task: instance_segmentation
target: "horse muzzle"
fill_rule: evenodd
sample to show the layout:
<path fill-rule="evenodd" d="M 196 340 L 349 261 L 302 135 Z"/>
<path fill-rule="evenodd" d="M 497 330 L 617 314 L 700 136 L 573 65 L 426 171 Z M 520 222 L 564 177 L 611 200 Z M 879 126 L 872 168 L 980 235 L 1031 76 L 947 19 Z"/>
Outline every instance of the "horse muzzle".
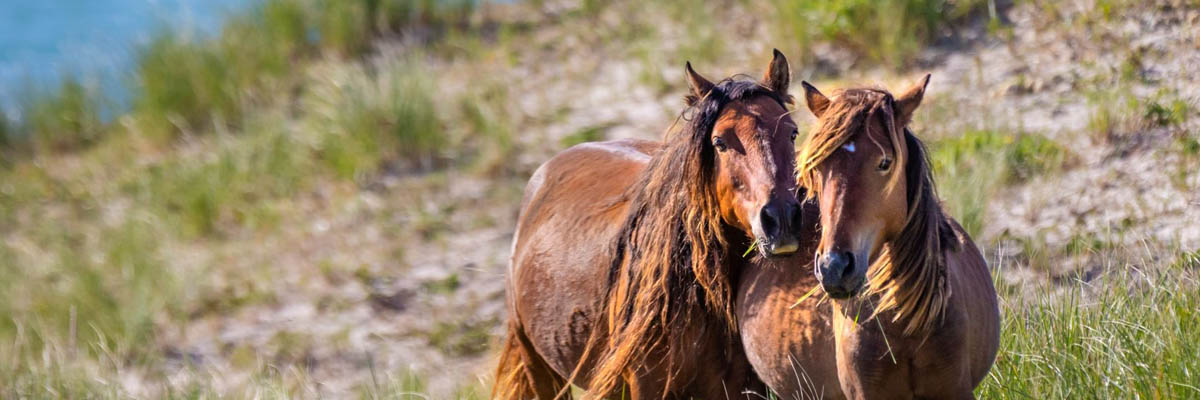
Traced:
<path fill-rule="evenodd" d="M 799 248 L 799 243 L 794 237 L 790 237 L 785 241 L 780 241 L 768 242 L 763 247 L 763 251 L 765 255 L 774 257 L 775 256 L 783 256 L 795 253 Z"/>
<path fill-rule="evenodd" d="M 818 254 L 814 267 L 814 272 L 823 289 L 833 299 L 843 299 L 853 297 L 861 292 L 865 283 L 865 272 L 866 264 L 857 258 L 852 252 L 828 252 L 823 255 Z"/>
<path fill-rule="evenodd" d="M 761 209 L 758 224 L 761 231 L 758 241 L 762 246 L 762 253 L 767 256 L 785 256 L 796 252 L 799 248 L 799 242 L 795 230 L 801 226 L 801 213 L 799 203 L 792 201 L 771 201 Z"/>

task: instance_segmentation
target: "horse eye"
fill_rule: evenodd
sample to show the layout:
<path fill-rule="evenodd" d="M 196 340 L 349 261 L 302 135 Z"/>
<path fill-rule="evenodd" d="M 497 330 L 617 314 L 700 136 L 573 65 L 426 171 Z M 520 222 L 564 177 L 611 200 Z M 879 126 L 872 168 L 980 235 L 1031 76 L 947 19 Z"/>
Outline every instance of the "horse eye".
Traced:
<path fill-rule="evenodd" d="M 794 141 L 795 141 L 798 136 L 798 129 L 793 129 L 792 133 L 791 134 L 791 140 Z"/>
<path fill-rule="evenodd" d="M 722 152 L 726 150 L 727 146 L 725 142 L 721 137 L 718 136 L 713 138 L 713 145 L 717 150 Z"/>
<path fill-rule="evenodd" d="M 877 168 L 881 171 L 886 171 L 890 168 L 891 164 L 891 159 L 889 158 L 883 158 L 880 162 Z"/>

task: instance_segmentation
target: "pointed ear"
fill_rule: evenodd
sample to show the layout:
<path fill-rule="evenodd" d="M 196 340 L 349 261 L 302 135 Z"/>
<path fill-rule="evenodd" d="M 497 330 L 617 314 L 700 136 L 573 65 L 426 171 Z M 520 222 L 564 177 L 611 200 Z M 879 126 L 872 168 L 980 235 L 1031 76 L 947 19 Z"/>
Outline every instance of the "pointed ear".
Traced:
<path fill-rule="evenodd" d="M 930 74 L 926 74 L 924 78 L 919 82 L 906 90 L 896 98 L 897 109 L 896 112 L 897 121 L 901 127 L 905 126 L 911 121 L 913 114 L 921 102 L 931 76 Z"/>
<path fill-rule="evenodd" d="M 762 78 L 762 85 L 773 91 L 791 104 L 791 96 L 788 95 L 788 89 L 791 80 L 790 67 L 786 58 L 778 49 L 775 49 L 772 60 Z"/>
<path fill-rule="evenodd" d="M 714 84 L 696 72 L 688 61 L 685 67 L 685 74 L 689 87 L 689 92 L 685 97 L 685 101 L 688 106 L 691 106 L 707 95 L 713 88 Z"/>
<path fill-rule="evenodd" d="M 829 99 L 813 86 L 806 81 L 802 81 L 802 85 L 805 91 L 805 97 L 809 108 L 815 117 L 821 118 L 831 103 Z"/>

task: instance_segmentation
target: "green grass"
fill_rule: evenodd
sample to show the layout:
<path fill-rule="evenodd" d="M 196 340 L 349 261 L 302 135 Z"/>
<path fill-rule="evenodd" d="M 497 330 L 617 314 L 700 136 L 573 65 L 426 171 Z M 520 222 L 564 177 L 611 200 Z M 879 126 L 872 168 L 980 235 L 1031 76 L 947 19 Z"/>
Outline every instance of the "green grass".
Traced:
<path fill-rule="evenodd" d="M 451 31 L 474 29 L 470 21 L 476 1 L 393 0 L 264 0 L 251 11 L 232 16 L 216 36 L 210 37 L 164 28 L 151 42 L 137 49 L 134 67 L 129 77 L 132 109 L 127 111 L 137 124 L 111 128 L 100 111 L 109 104 L 98 93 L 75 80 L 65 80 L 57 90 L 33 92 L 15 122 L 0 124 L 0 146 L 7 149 L 26 141 L 40 148 L 59 151 L 85 149 L 114 129 L 131 128 L 138 135 L 166 141 L 183 134 L 203 134 L 242 122 L 249 111 L 262 106 L 286 101 L 305 77 L 306 67 L 322 57 L 359 58 L 371 52 L 371 43 L 381 35 L 401 36 L 420 31 L 431 42 Z"/>
<path fill-rule="evenodd" d="M 1042 136 L 1030 133 L 1008 133 L 987 130 L 966 132 L 959 136 L 942 139 L 930 143 L 930 157 L 939 194 L 951 213 L 971 235 L 978 236 L 983 225 L 987 205 L 998 189 L 1007 185 L 1020 183 L 1037 176 L 1056 171 L 1069 163 L 1071 154 L 1056 143 Z"/>
<path fill-rule="evenodd" d="M 359 57 L 370 50 L 370 42 L 380 34 L 399 34 L 420 27 L 443 31 L 455 26 L 464 26 L 474 7 L 474 2 L 462 1 L 445 2 L 398 0 L 319 1 L 301 0 L 268 0 L 251 13 L 237 16 L 227 23 L 219 36 L 212 39 L 195 39 L 173 32 L 160 36 L 142 52 L 138 62 L 136 114 L 146 120 L 148 130 L 174 132 L 203 130 L 215 122 L 240 121 L 243 111 L 254 103 L 271 102 L 275 96 L 288 95 L 305 73 L 305 64 L 296 61 L 312 60 L 321 55 L 344 57 Z"/>
<path fill-rule="evenodd" d="M 70 79 L 54 91 L 30 95 L 17 121 L 0 120 L 0 140 L 4 157 L 0 179 L 0 329 L 0 398 L 126 398 L 117 380 L 133 370 L 174 397 L 205 398 L 238 393 L 239 387 L 221 393 L 199 372 L 187 374 L 196 381 L 167 385 L 161 331 L 197 312 L 226 312 L 257 295 L 235 296 L 209 284 L 183 285 L 197 278 L 162 250 L 165 243 L 218 240 L 241 229 L 273 230 L 292 198 L 316 181 L 337 186 L 339 178 L 356 178 L 386 165 L 435 165 L 450 142 L 432 95 L 437 92 L 417 56 L 367 66 L 338 59 L 363 56 L 374 35 L 400 31 L 404 23 L 427 24 L 442 6 L 404 1 L 355 1 L 376 9 L 373 14 L 369 36 L 335 34 L 337 21 L 314 10 L 330 10 L 351 3 L 269 0 L 250 13 L 233 17 L 215 38 L 197 38 L 176 31 L 160 36 L 138 53 L 131 111 L 108 122 L 101 117 L 106 102 L 89 87 Z M 246 388 L 248 397 L 293 398 L 308 380 L 271 372 L 256 357 L 245 365 L 266 371 Z M 481 345 L 478 335 L 454 335 L 447 346 L 477 352 Z M 345 82 L 307 73 L 318 66 L 344 72 Z M 80 166 L 62 165 L 52 156 L 75 151 Z M 424 7 L 410 18 L 394 18 L 405 6 Z M 227 284 L 240 285 L 246 278 L 233 275 Z M 470 9 L 470 4 L 455 4 L 455 13 Z"/>
<path fill-rule="evenodd" d="M 212 154 L 191 158 L 178 158 L 152 165 L 130 176 L 125 188 L 142 206 L 155 212 L 186 236 L 218 234 L 222 227 L 270 227 L 275 219 L 271 209 L 275 199 L 285 198 L 302 190 L 320 170 L 314 167 L 313 150 L 283 128 L 280 119 L 266 116 L 248 123 L 248 128 L 255 133 L 238 140 L 219 141 Z"/>
<path fill-rule="evenodd" d="M 1136 136 L 1147 129 L 1160 128 L 1176 131 L 1183 131 L 1182 127 L 1197 113 L 1194 106 L 1176 92 L 1164 89 L 1148 96 L 1139 96 L 1133 93 L 1128 86 L 1119 85 L 1114 88 L 1096 90 L 1088 93 L 1087 100 L 1092 109 L 1087 129 L 1093 140 L 1103 143 L 1119 144 Z"/>
<path fill-rule="evenodd" d="M 431 166 L 444 159 L 440 152 L 449 142 L 447 135 L 432 96 L 437 90 L 430 81 L 427 74 L 414 59 L 392 60 L 378 66 L 380 71 L 373 73 L 362 67 L 336 68 L 323 71 L 328 77 L 313 83 L 300 100 L 305 112 L 305 127 L 318 136 L 320 159 L 339 175 L 346 178 L 354 178 L 371 171 L 385 158 L 406 160 L 410 166 Z"/>
<path fill-rule="evenodd" d="M 901 67 L 910 62 L 917 51 L 930 42 L 944 29 L 987 5 L 985 0 L 887 0 L 883 1 L 851 0 L 817 1 L 779 0 L 773 2 L 775 25 L 782 43 L 790 49 L 788 54 L 800 54 L 799 63 L 812 61 L 812 44 L 824 41 L 849 49 L 870 61 L 883 63 L 892 67 Z"/>
<path fill-rule="evenodd" d="M 49 263 L 31 263 L 39 254 L 20 254 L 14 249 L 0 244 L 0 272 L 5 278 L 0 285 L 0 339 L 0 356 L 6 360 L 0 368 L 0 397 L 23 397 L 29 395 L 59 397 L 117 397 L 117 388 L 94 379 L 94 368 L 109 369 L 143 364 L 160 357 L 159 349 L 152 345 L 158 324 L 171 322 L 184 292 L 176 271 L 166 268 L 159 250 L 159 228 L 138 217 L 132 217 L 121 225 L 90 234 L 57 232 L 55 227 L 47 226 L 42 242 L 49 245 Z"/>
<path fill-rule="evenodd" d="M 1192 107 L 1188 102 L 1183 99 L 1173 95 L 1169 96 L 1161 92 L 1153 98 L 1142 100 L 1143 108 L 1143 118 L 1152 124 L 1157 126 L 1170 127 L 1179 126 L 1187 122 L 1194 112 Z"/>
<path fill-rule="evenodd" d="M 239 122 L 249 101 L 271 91 L 272 85 L 287 86 L 279 80 L 293 79 L 304 71 L 293 62 L 298 58 L 315 55 L 307 38 L 309 24 L 306 17 L 309 12 L 298 0 L 273 0 L 265 3 L 252 12 L 232 18 L 216 38 L 197 38 L 181 32 L 166 31 L 140 52 L 137 63 L 134 108 L 133 113 L 141 119 L 149 133 L 171 136 L 181 132 L 202 132 L 215 122 Z"/>
<path fill-rule="evenodd" d="M 223 350 L 237 372 L 252 375 L 246 383 L 220 389 L 209 372 L 171 365 L 163 332 L 203 318 L 274 300 L 272 268 L 231 271 L 179 261 L 211 246 L 214 264 L 236 255 L 219 254 L 230 242 L 269 235 L 299 212 L 293 203 L 318 189 L 356 194 L 382 173 L 421 174 L 428 186 L 399 188 L 426 193 L 399 218 L 391 207 L 375 218 L 401 222 L 384 227 L 433 243 L 460 229 L 451 219 L 463 205 L 438 202 L 460 173 L 484 179 L 519 175 L 519 153 L 541 127 L 561 122 L 574 104 L 556 105 L 541 115 L 524 115 L 514 84 L 483 72 L 441 69 L 443 60 L 517 64 L 530 32 L 481 18 L 474 1 L 406 0 L 265 0 L 250 12 L 232 17 L 218 34 L 206 38 L 168 30 L 138 51 L 131 77 L 131 110 L 106 118 L 107 99 L 76 79 L 29 97 L 17 118 L 0 117 L 0 359 L 0 398 L 131 398 L 120 381 L 137 375 L 170 398 L 262 397 L 289 398 L 316 396 L 319 385 L 300 364 L 313 338 L 289 331 L 273 336 L 264 352 L 244 343 Z M 1093 385 L 1113 397 L 1154 392 L 1185 397 L 1178 369 L 1196 370 L 1182 354 L 1194 353 L 1195 331 L 1179 322 L 1195 320 L 1195 281 L 1156 277 L 1152 284 L 1106 291 L 1077 284 L 1082 300 L 1050 293 L 1025 301 L 1006 291 L 1005 352 L 983 392 L 1001 398 L 1022 391 L 1051 397 L 1090 396 L 1051 379 L 1065 373 L 1064 383 Z M 941 30 L 980 8 L 981 1 L 890 0 L 880 3 L 840 0 L 831 2 L 780 1 L 769 22 L 793 53 L 807 55 L 814 43 L 833 42 L 877 63 L 904 65 Z M 978 131 L 930 142 L 939 188 L 950 210 L 975 235 L 983 226 L 987 202 L 1004 185 L 1023 182 L 1069 165 L 1070 154 L 1051 141 L 1034 134 Z M 719 7 L 655 3 L 614 28 L 599 20 L 584 21 L 583 43 L 612 33 L 644 65 L 638 78 L 660 96 L 683 86 L 663 71 L 679 71 L 684 59 L 719 61 L 739 44 L 728 40 Z M 447 354 L 485 358 L 496 321 L 468 319 L 437 322 L 417 335 Z M 363 398 L 423 398 L 431 385 L 402 366 L 390 371 L 372 369 L 369 381 L 350 389 Z M 1114 110 L 1163 127 L 1184 127 L 1195 113 L 1191 105 L 1167 92 Z M 608 125 L 602 121 L 544 145 L 555 147 L 604 138 Z M 427 294 L 446 297 L 461 292 L 458 274 L 426 285 Z M 667 43 L 655 25 L 661 16 L 679 22 L 685 41 Z M 1111 251 L 1110 245 L 1092 236 L 1073 238 L 1067 251 Z M 572 22 L 601 15 L 608 5 L 585 0 L 582 10 L 566 13 Z M 486 382 L 465 382 L 451 398 L 485 398 Z M 1166 258 L 1176 271 L 1195 269 L 1198 257 L 1194 251 Z M 1120 388 L 1095 384 L 1095 372 L 1123 371 Z M 1089 347 L 1101 343 L 1148 353 L 1116 352 L 1106 360 Z M 379 37 L 402 38 L 408 47 L 375 53 Z M 498 185 L 514 192 L 496 207 L 518 202 L 521 185 Z M 1200 153 L 1191 136 L 1181 135 L 1181 152 Z M 448 84 L 456 81 L 467 87 L 451 98 Z M 628 2 L 620 10 L 640 10 L 643 4 Z M 365 266 L 341 267 L 365 276 Z M 481 218 L 470 223 L 488 226 L 497 222 Z M 1060 356 L 1047 343 L 1067 347 Z M 798 70 L 806 57 L 791 60 Z M 403 245 L 392 258 L 403 260 Z"/>
<path fill-rule="evenodd" d="M 1176 258 L 1172 266 L 1179 269 L 1200 269 L 1200 249 L 1188 252 L 1180 252 Z"/>
<path fill-rule="evenodd" d="M 387 373 L 378 372 L 371 368 L 371 382 L 358 386 L 357 391 L 360 399 L 373 399 L 422 400 L 430 398 L 427 395 L 428 385 L 425 378 L 410 371 L 395 371 Z M 488 398 L 488 388 L 484 382 L 466 382 L 457 388 L 449 398 L 460 400 L 480 400 Z"/>
<path fill-rule="evenodd" d="M 8 113 L 0 112 L 0 149 L 4 149 L 9 147 L 14 139 L 15 129 L 7 114 Z M 3 157 L 0 157 L 0 161 L 2 161 Z"/>
<path fill-rule="evenodd" d="M 58 238 L 60 242 L 52 243 L 53 261 L 42 268 L 23 268 L 19 259 L 10 254 L 0 266 L 7 278 L 0 286 L 0 298 L 10 299 L 0 306 L 0 332 L 10 337 L 23 329 L 42 332 L 51 337 L 68 337 L 71 315 L 76 314 L 75 333 L 79 342 L 115 349 L 150 350 L 136 346 L 152 336 L 156 316 L 174 306 L 178 287 L 171 271 L 165 269 L 158 252 L 156 228 L 132 218 L 122 225 L 99 232 L 99 243 L 91 245 L 85 243 L 87 238 L 77 235 Z M 47 343 L 31 335 L 31 342 L 36 348 Z"/>
<path fill-rule="evenodd" d="M 607 126 L 603 125 L 597 125 L 593 126 L 588 126 L 562 138 L 560 142 L 561 147 L 566 148 L 579 144 L 587 142 L 592 142 L 604 140 Z"/>
<path fill-rule="evenodd" d="M 234 16 L 215 37 L 193 37 L 184 32 L 168 32 L 138 51 L 133 74 L 132 109 L 107 121 L 102 116 L 106 102 L 86 85 L 68 79 L 56 90 L 29 96 L 16 120 L 0 119 L 0 277 L 0 398 L 128 398 L 119 380 L 135 374 L 145 379 L 151 391 L 162 390 L 171 397 L 202 398 L 229 396 L 293 398 L 317 386 L 296 367 L 281 372 L 263 362 L 300 363 L 295 353 L 308 337 L 276 336 L 270 344 L 281 349 L 273 362 L 241 347 L 230 350 L 241 371 L 257 371 L 251 383 L 219 390 L 204 371 L 185 371 L 185 382 L 168 382 L 164 331 L 197 315 L 232 312 L 246 303 L 269 301 L 273 293 L 260 290 L 268 275 L 222 271 L 209 265 L 185 266 L 162 249 L 206 243 L 216 246 L 249 231 L 270 231 L 293 209 L 294 198 L 318 183 L 325 187 L 351 186 L 382 168 L 428 168 L 445 166 L 461 155 L 468 160 L 492 147 L 512 148 L 508 114 L 495 106 L 507 100 L 497 96 L 476 129 L 447 131 L 444 121 L 459 114 L 446 112 L 434 100 L 438 91 L 420 53 L 366 58 L 377 35 L 397 35 L 415 25 L 458 29 L 473 8 L 471 2 L 267 0 L 247 14 Z M 472 323 L 462 332 L 442 332 L 447 350 L 476 354 L 486 348 L 490 323 Z M 451 154 L 448 148 L 461 136 L 487 130 L 492 133 Z M 461 396 L 480 398 L 482 390 L 466 388 Z M 227 277 L 196 279 L 203 273 L 231 274 Z M 67 152 L 75 163 L 57 162 Z M 386 391 L 370 397 L 394 397 Z"/>
<path fill-rule="evenodd" d="M 1043 288 L 1030 296 L 1013 287 L 1001 286 L 1003 321 L 1001 350 L 991 373 L 976 393 L 980 398 L 1031 399 L 1200 398 L 1200 385 L 1195 374 L 1200 370 L 1200 290 L 1194 269 L 1177 268 L 1153 269 L 1120 266 L 1109 271 L 1110 275 L 1094 282 L 1075 281 L 1062 288 Z"/>

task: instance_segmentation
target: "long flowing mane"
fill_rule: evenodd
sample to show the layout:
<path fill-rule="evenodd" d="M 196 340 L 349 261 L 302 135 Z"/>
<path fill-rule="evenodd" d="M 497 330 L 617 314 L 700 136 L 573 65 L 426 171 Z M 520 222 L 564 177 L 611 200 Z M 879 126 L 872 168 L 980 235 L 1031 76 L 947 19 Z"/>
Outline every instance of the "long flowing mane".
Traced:
<path fill-rule="evenodd" d="M 882 252 L 870 268 L 866 295 L 877 298 L 875 315 L 893 310 L 892 321 L 902 324 L 907 334 L 929 329 L 943 316 L 950 296 L 943 250 L 957 248 L 958 242 L 938 199 L 925 146 L 907 128 L 895 126 L 895 102 L 891 94 L 884 90 L 869 88 L 856 88 L 837 92 L 838 98 L 823 113 L 820 124 L 805 141 L 799 157 L 799 183 L 809 189 L 808 198 L 816 197 L 818 177 L 815 168 L 843 144 L 870 127 L 871 119 L 882 115 L 889 143 L 897 157 L 897 165 L 891 177 L 888 186 L 895 185 L 901 178 L 905 179 L 908 209 L 905 226 L 896 238 L 884 244 Z"/>
<path fill-rule="evenodd" d="M 715 151 L 709 137 L 723 107 L 731 102 L 758 96 L 769 96 L 784 105 L 786 98 L 755 82 L 742 79 L 727 79 L 717 84 L 705 97 L 688 97 L 690 117 L 684 129 L 668 133 L 664 149 L 653 158 L 626 194 L 630 201 L 629 210 L 611 249 L 610 289 L 604 304 L 605 324 L 598 324 L 589 349 L 604 345 L 602 356 L 593 370 L 589 390 L 602 396 L 615 391 L 630 366 L 644 365 L 649 351 L 663 345 L 670 351 L 680 351 L 681 335 L 687 328 L 720 329 L 716 334 L 730 334 L 735 331 L 730 276 L 725 267 L 728 250 L 717 195 L 713 192 Z M 606 344 L 594 343 L 602 333 Z M 669 371 L 676 371 L 678 366 L 667 365 Z"/>

